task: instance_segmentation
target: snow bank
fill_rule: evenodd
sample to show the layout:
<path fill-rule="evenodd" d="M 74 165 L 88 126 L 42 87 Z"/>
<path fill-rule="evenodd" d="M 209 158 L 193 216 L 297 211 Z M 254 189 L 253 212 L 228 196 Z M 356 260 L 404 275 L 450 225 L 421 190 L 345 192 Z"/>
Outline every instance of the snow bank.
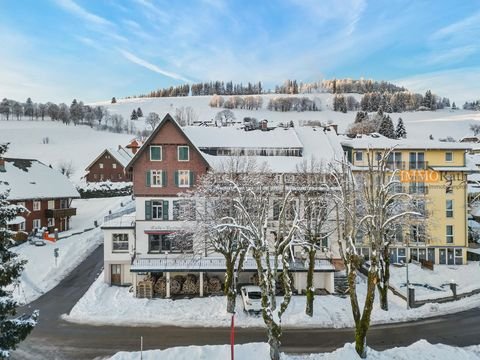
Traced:
<path fill-rule="evenodd" d="M 456 347 L 440 344 L 431 344 L 424 340 L 421 340 L 407 347 L 400 347 L 378 352 L 368 347 L 367 359 L 372 360 L 408 360 L 412 359 L 419 360 L 472 360 L 480 358 L 480 346 L 473 346 L 465 348 Z M 206 346 L 198 346 L 178 347 L 162 350 L 156 350 L 144 351 L 142 355 L 144 360 L 152 360 L 156 359 L 169 360 L 188 360 L 192 359 L 211 360 L 222 360 L 230 358 L 230 345 L 208 345 Z M 323 353 L 304 355 L 292 355 L 281 353 L 281 360 L 353 360 L 360 359 L 355 350 L 354 344 L 345 344 L 345 346 L 330 353 Z M 250 343 L 242 345 L 235 345 L 235 358 L 239 360 L 264 359 L 269 360 L 269 348 L 267 344 L 263 343 Z M 140 352 L 119 352 L 109 359 L 112 360 L 135 360 L 140 358 Z"/>
<path fill-rule="evenodd" d="M 175 300 L 167 299 L 136 299 L 128 288 L 109 286 L 103 282 L 103 276 L 101 275 L 74 307 L 68 315 L 62 315 L 65 320 L 73 322 L 101 325 L 142 326 L 153 326 L 170 325 L 174 326 L 225 327 L 230 326 L 231 315 L 226 312 L 226 301 L 223 296 Z M 294 296 L 282 319 L 283 326 L 293 328 L 317 327 L 330 328 L 354 327 L 349 298 L 343 298 L 336 296 L 316 296 L 314 304 L 314 317 L 305 316 L 305 304 L 306 298 L 302 296 Z M 428 304 L 416 309 L 406 310 L 406 303 L 390 293 L 390 310 L 386 312 L 380 309 L 377 295 L 372 320 L 372 324 L 377 324 L 415 320 L 422 318 L 447 314 L 472 308 L 480 305 L 480 295 L 445 304 Z M 238 296 L 236 311 L 236 327 L 264 327 L 264 322 L 260 316 L 247 315 L 243 311 L 241 300 Z M 366 285 L 362 281 L 358 286 L 360 302 L 365 298 Z"/>

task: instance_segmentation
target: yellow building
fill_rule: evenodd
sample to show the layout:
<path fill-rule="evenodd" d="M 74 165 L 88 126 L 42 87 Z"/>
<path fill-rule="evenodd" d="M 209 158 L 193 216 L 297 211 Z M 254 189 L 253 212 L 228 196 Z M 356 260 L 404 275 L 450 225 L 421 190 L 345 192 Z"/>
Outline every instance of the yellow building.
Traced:
<path fill-rule="evenodd" d="M 392 262 L 405 262 L 408 257 L 418 261 L 424 259 L 432 261 L 436 264 L 466 264 L 468 242 L 467 219 L 467 173 L 477 172 L 474 167 L 470 167 L 466 161 L 466 153 L 471 147 L 464 143 L 439 142 L 431 140 L 417 141 L 406 139 L 389 139 L 377 134 L 371 134 L 351 139 L 345 138 L 342 143 L 346 156 L 353 166 L 354 171 L 363 172 L 368 166 L 367 155 L 369 151 L 375 157 L 393 148 L 388 161 L 390 169 L 398 169 L 402 188 L 397 190 L 409 193 L 413 196 L 418 211 L 425 215 L 416 221 L 400 225 L 390 253 Z M 366 256 L 370 255 L 368 247 L 362 245 L 362 239 L 358 239 L 357 246 Z"/>

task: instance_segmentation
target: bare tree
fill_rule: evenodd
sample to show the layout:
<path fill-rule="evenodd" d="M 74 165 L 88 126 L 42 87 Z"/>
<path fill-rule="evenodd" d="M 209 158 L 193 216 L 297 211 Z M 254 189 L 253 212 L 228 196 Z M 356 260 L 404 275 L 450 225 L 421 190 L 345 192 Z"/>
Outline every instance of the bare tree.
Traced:
<path fill-rule="evenodd" d="M 160 122 L 161 119 L 160 118 L 158 114 L 154 112 L 150 112 L 147 116 L 146 120 L 146 124 L 150 125 L 150 127 L 152 128 L 152 132 L 155 129 Z"/>
<path fill-rule="evenodd" d="M 215 115 L 215 121 L 220 123 L 221 126 L 227 126 L 233 124 L 233 123 L 235 120 L 235 116 L 233 112 L 231 110 L 227 109 L 219 112 Z"/>
<path fill-rule="evenodd" d="M 69 161 L 66 160 L 59 162 L 57 167 L 60 172 L 68 178 L 70 178 L 73 174 L 75 171 L 72 161 Z"/>
<path fill-rule="evenodd" d="M 192 107 L 189 106 L 185 107 L 176 108 L 174 117 L 177 122 L 178 122 L 180 126 L 184 126 L 191 125 L 196 121 L 198 120 L 198 116 Z"/>

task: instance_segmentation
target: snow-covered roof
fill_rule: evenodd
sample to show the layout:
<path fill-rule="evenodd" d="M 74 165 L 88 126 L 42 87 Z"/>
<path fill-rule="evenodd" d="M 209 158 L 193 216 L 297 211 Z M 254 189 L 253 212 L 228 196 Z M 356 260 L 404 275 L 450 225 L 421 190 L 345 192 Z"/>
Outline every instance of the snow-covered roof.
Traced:
<path fill-rule="evenodd" d="M 246 131 L 238 126 L 218 127 L 188 126 L 181 128 L 192 142 L 199 148 L 256 148 L 302 148 L 303 146 L 298 138 L 294 128 L 278 128 L 268 131 L 262 131 L 258 130 Z"/>
<path fill-rule="evenodd" d="M 124 168 L 132 158 L 133 154 L 131 150 L 121 147 L 120 147 L 116 149 L 110 148 L 108 150 L 109 152 Z"/>
<path fill-rule="evenodd" d="M 5 158 L 5 171 L 0 173 L 0 191 L 4 191 L 10 189 L 8 200 L 44 199 L 45 198 L 51 199 L 56 198 L 80 198 L 79 194 L 73 185 L 66 176 L 35 159 Z"/>
<path fill-rule="evenodd" d="M 472 146 L 465 143 L 451 142 L 443 142 L 432 140 L 401 139 L 391 139 L 379 134 L 371 134 L 367 135 L 359 135 L 355 138 L 351 138 L 344 136 L 341 140 L 341 145 L 357 149 L 389 149 L 395 147 L 399 149 L 437 149 L 460 150 L 470 150 Z"/>
<path fill-rule="evenodd" d="M 24 217 L 20 216 L 16 216 L 16 217 L 8 221 L 7 220 L 7 225 L 17 225 L 25 222 L 27 220 Z"/>

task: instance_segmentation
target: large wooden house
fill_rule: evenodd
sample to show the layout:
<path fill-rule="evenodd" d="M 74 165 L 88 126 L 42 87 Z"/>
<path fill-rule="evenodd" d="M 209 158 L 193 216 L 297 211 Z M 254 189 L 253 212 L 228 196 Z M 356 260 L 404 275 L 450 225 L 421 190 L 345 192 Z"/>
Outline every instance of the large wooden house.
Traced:
<path fill-rule="evenodd" d="M 8 223 L 9 227 L 16 231 L 22 231 L 28 233 L 35 229 L 46 227 L 52 233 L 56 228 L 60 232 L 70 229 L 70 218 L 76 215 L 76 209 L 72 207 L 72 199 L 80 197 L 76 189 L 66 176 L 35 159 L 0 158 L 0 191 L 9 191 L 8 199 L 11 203 L 24 206 L 28 211 L 21 214 Z"/>
<path fill-rule="evenodd" d="M 118 182 L 122 182 L 131 181 L 131 172 L 126 171 L 125 167 L 132 158 L 134 154 L 137 150 L 139 146 L 132 146 L 130 144 L 125 148 L 120 146 L 116 149 L 105 149 L 96 159 L 91 162 L 85 170 L 87 172 L 85 178 L 87 182 L 101 182 L 105 181 Z"/>

